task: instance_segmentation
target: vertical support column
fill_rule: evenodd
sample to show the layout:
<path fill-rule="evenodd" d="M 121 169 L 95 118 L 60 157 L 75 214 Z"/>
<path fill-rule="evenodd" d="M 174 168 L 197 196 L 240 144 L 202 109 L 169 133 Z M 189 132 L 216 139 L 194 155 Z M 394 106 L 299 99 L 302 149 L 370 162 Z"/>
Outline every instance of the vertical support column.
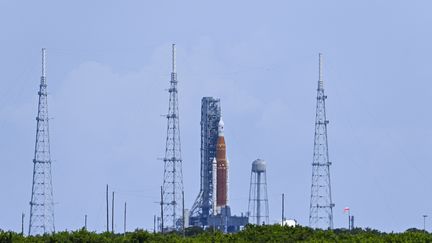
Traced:
<path fill-rule="evenodd" d="M 161 200 L 160 204 L 161 208 L 161 233 L 164 233 L 164 214 L 163 205 L 164 205 L 163 198 L 163 188 L 161 185 L 160 195 L 161 193 Z"/>
<path fill-rule="evenodd" d="M 257 219 L 256 224 L 259 225 L 261 224 L 261 197 L 260 193 L 261 181 L 261 172 L 257 172 L 257 184 L 256 188 L 257 200 Z"/>
<path fill-rule="evenodd" d="M 154 223 L 153 228 L 153 232 L 155 235 L 156 231 L 156 215 L 154 215 L 154 217 L 153 222 L 154 220 L 153 225 Z"/>
<path fill-rule="evenodd" d="M 186 215 L 185 212 L 184 197 L 184 190 L 182 190 L 182 210 L 183 214 L 182 221 L 182 229 L 183 237 L 185 237 L 185 219 Z"/>
<path fill-rule="evenodd" d="M 26 214 L 22 213 L 21 218 L 21 235 L 24 235 L 24 221 L 25 215 Z"/>
<path fill-rule="evenodd" d="M 124 236 L 126 236 L 126 224 L 127 210 L 127 202 L 125 202 L 124 205 Z"/>
<path fill-rule="evenodd" d="M 112 221 L 111 220 L 112 233 L 114 233 L 114 213 L 115 197 L 115 193 L 113 190 L 112 195 L 112 210 L 111 215 L 112 213 L 111 217 Z"/>
<path fill-rule="evenodd" d="M 283 226 L 285 220 L 284 209 L 284 203 L 285 205 L 284 200 L 284 193 L 282 193 L 282 212 L 281 221 Z"/>
<path fill-rule="evenodd" d="M 109 232 L 109 187 L 107 183 L 106 188 L 106 232 Z"/>

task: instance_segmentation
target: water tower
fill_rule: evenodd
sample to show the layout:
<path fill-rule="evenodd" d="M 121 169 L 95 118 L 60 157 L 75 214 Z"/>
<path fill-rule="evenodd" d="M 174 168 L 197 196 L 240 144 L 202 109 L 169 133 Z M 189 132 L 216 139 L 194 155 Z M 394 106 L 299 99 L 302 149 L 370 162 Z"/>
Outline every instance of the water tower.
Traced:
<path fill-rule="evenodd" d="M 250 183 L 249 200 L 248 210 L 249 218 L 249 223 L 258 225 L 265 224 L 269 224 L 269 216 L 268 201 L 267 190 L 266 167 L 266 163 L 263 159 L 258 159 L 252 162 L 252 166 Z"/>

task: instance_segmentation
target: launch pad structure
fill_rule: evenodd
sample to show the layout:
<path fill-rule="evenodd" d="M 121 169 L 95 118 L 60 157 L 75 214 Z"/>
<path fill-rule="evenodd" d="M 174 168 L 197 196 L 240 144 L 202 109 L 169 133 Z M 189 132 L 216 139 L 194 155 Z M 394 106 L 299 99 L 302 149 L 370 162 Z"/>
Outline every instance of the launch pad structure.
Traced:
<path fill-rule="evenodd" d="M 226 232 L 237 232 L 249 222 L 247 216 L 239 216 L 231 215 L 231 210 L 228 204 L 228 161 L 226 158 L 226 146 L 223 132 L 224 126 L 221 116 L 221 112 L 220 99 L 212 97 L 203 97 L 201 104 L 201 162 L 200 191 L 190 211 L 189 224 L 196 227 L 207 228 L 211 227 Z"/>
<path fill-rule="evenodd" d="M 216 146 L 218 135 L 218 124 L 221 117 L 221 112 L 220 99 L 212 97 L 203 97 L 201 103 L 201 123 L 200 121 L 201 129 L 201 161 L 200 184 L 200 191 L 191 209 L 190 225 L 202 227 L 208 224 L 207 219 L 213 212 L 213 168 L 212 170 L 213 159 L 216 155 Z"/>

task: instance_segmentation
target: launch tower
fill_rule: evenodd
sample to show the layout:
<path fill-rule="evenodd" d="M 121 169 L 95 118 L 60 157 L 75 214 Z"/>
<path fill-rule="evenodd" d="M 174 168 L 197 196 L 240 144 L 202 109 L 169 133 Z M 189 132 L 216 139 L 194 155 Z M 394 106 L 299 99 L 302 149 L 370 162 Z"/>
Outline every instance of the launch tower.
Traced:
<path fill-rule="evenodd" d="M 211 227 L 227 232 L 235 232 L 248 223 L 248 218 L 244 216 L 239 216 L 231 215 L 231 210 L 228 204 L 229 186 L 228 177 L 228 161 L 226 157 L 226 147 L 224 133 L 224 124 L 221 118 L 221 112 L 220 99 L 211 97 L 202 97 L 201 116 L 201 184 L 200 191 L 192 207 L 189 221 L 191 226 L 206 228 Z"/>
<path fill-rule="evenodd" d="M 216 156 L 216 145 L 218 137 L 218 126 L 221 116 L 221 112 L 220 99 L 212 97 L 203 97 L 201 103 L 201 176 L 200 191 L 191 209 L 191 224 L 197 226 L 206 226 L 209 215 L 213 213 L 213 202 L 214 193 L 213 182 L 213 172 L 212 165 L 213 161 Z"/>

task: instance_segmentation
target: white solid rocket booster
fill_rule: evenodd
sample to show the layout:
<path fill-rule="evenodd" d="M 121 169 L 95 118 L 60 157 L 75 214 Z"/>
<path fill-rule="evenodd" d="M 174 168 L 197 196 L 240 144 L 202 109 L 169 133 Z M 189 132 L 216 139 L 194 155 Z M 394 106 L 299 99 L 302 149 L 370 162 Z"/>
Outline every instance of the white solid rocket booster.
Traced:
<path fill-rule="evenodd" d="M 216 158 L 213 158 L 212 167 L 212 182 L 213 188 L 212 186 L 213 191 L 212 196 L 213 206 L 213 215 L 216 215 L 217 213 L 216 192 L 217 194 L 217 163 Z"/>

